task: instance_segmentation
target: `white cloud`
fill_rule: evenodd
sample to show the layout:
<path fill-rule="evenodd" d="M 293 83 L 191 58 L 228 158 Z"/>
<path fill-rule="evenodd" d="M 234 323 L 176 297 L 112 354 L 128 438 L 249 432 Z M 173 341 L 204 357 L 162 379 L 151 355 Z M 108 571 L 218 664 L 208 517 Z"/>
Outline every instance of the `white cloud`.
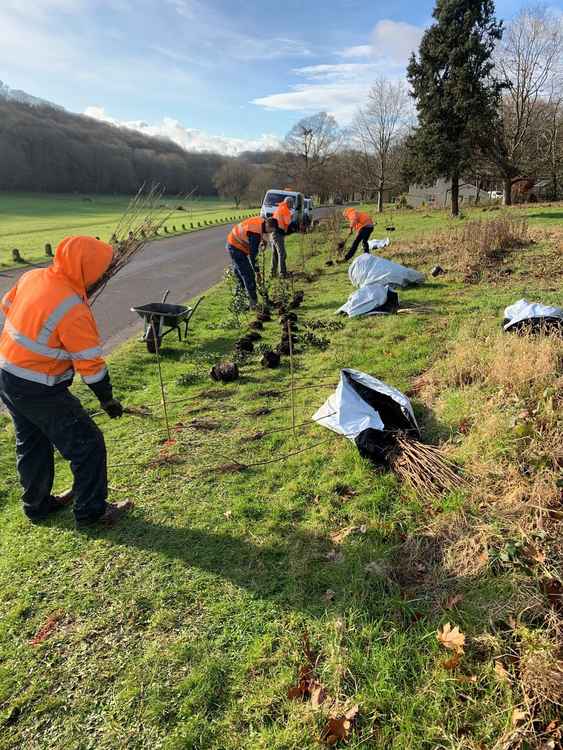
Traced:
<path fill-rule="evenodd" d="M 412 52 L 418 49 L 424 29 L 405 22 L 397 22 L 390 20 L 383 20 L 377 23 L 372 33 L 372 46 L 374 56 L 387 58 L 396 63 L 406 63 Z"/>
<path fill-rule="evenodd" d="M 361 58 L 372 57 L 373 49 L 372 45 L 359 45 L 343 49 L 340 53 L 340 56 L 344 58 Z"/>
<path fill-rule="evenodd" d="M 364 101 L 375 78 L 382 75 L 391 79 L 404 78 L 405 66 L 411 52 L 417 49 L 424 29 L 404 22 L 398 22 L 386 19 L 378 22 L 370 34 L 370 43 L 345 48 L 337 54 L 341 60 L 359 60 L 363 62 L 350 62 L 328 63 L 305 66 L 293 69 L 294 75 L 304 78 L 306 82 L 289 85 L 288 90 L 253 99 L 252 103 L 270 110 L 277 110 L 308 113 L 324 110 L 335 116 L 341 125 L 349 124 Z"/>
<path fill-rule="evenodd" d="M 262 30 L 259 34 L 242 31 L 232 19 L 238 16 L 223 14 L 206 2 L 198 0 L 167 0 L 182 20 L 187 21 L 186 32 L 203 44 L 207 41 L 210 53 L 243 62 L 270 60 L 285 57 L 308 57 L 313 53 L 303 41 L 295 37 L 268 37 Z"/>
<path fill-rule="evenodd" d="M 265 150 L 279 148 L 280 142 L 278 137 L 269 133 L 253 139 L 243 139 L 220 135 L 211 134 L 199 129 L 187 128 L 176 119 L 165 117 L 160 123 L 152 124 L 142 121 L 120 121 L 108 115 L 102 107 L 90 106 L 83 113 L 88 116 L 121 127 L 132 129 L 151 136 L 168 138 L 188 151 L 197 152 L 212 151 L 233 156 L 247 150 Z"/>
<path fill-rule="evenodd" d="M 370 87 L 370 80 L 364 82 L 352 83 L 321 83 L 299 84 L 291 87 L 289 91 L 255 99 L 252 103 L 270 110 L 278 110 L 305 113 L 315 113 L 321 111 L 326 111 L 334 116 L 341 125 L 351 122 L 359 105 L 363 103 Z"/>

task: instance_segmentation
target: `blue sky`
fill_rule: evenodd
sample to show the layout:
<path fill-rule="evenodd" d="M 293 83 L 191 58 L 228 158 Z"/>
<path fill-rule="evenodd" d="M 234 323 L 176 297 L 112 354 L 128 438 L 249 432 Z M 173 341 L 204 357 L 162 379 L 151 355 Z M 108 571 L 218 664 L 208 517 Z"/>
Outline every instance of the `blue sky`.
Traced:
<path fill-rule="evenodd" d="M 342 124 L 349 122 L 376 74 L 401 78 L 410 50 L 416 47 L 424 26 L 430 22 L 433 2 L 397 0 L 393 3 L 363 0 L 327 0 L 323 3 L 294 0 L 236 3 L 219 0 L 0 0 L 0 78 L 13 87 L 55 102 L 71 110 L 137 126 L 149 132 L 161 132 L 199 146 L 208 142 L 229 152 L 246 142 L 263 146 L 283 135 L 300 116 L 324 109 L 333 113 Z M 497 16 L 510 19 L 525 2 L 497 2 Z M 563 10 L 563 0 L 549 3 L 555 8 Z"/>

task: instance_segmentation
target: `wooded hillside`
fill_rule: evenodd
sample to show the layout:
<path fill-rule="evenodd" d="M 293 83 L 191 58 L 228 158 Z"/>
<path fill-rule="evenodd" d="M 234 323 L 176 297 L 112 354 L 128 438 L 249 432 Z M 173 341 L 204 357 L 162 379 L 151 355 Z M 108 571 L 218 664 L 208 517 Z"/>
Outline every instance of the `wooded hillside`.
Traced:
<path fill-rule="evenodd" d="M 41 107 L 0 99 L 0 190 L 20 190 L 50 192 L 134 193 L 142 182 L 158 182 L 166 185 L 167 193 L 185 193 L 195 189 L 198 195 L 216 195 L 213 177 L 225 159 L 217 154 L 188 153 L 170 140 L 149 137 L 132 130 L 113 126 L 88 117 L 49 107 Z"/>

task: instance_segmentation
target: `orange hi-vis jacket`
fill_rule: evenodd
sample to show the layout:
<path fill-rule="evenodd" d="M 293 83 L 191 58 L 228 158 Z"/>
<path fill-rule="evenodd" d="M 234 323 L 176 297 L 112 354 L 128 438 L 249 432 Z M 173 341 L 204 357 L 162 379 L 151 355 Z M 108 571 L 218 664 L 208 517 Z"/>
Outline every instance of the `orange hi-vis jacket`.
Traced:
<path fill-rule="evenodd" d="M 87 299 L 87 289 L 104 274 L 112 260 L 113 252 L 111 245 L 90 237 L 67 237 L 56 248 L 53 266 L 26 272 L 0 302 L 0 368 L 20 378 L 50 386 L 72 379 L 76 370 L 87 384 L 101 382 L 107 372 L 103 358 L 99 333 Z"/>
<path fill-rule="evenodd" d="M 251 253 L 248 235 L 253 234 L 259 235 L 261 241 L 265 232 L 263 232 L 264 219 L 260 217 L 252 217 L 241 222 L 233 226 L 227 238 L 227 243 L 240 250 L 247 255 Z"/>
<path fill-rule="evenodd" d="M 352 229 L 357 232 L 367 226 L 373 226 L 374 224 L 373 220 L 370 215 L 364 212 L 360 212 L 353 208 L 343 210 L 344 217 L 348 220 Z"/>
<path fill-rule="evenodd" d="M 292 221 L 293 217 L 292 211 L 284 200 L 278 205 L 273 214 L 273 218 L 277 220 L 279 229 L 286 232 Z"/>

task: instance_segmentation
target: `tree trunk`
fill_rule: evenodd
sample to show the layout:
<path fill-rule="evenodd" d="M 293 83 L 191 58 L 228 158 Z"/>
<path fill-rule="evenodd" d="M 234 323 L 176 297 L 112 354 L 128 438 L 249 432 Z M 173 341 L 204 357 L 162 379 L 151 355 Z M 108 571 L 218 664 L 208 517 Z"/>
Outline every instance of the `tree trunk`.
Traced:
<path fill-rule="evenodd" d="M 380 182 L 380 184 L 378 190 L 378 194 L 377 207 L 378 213 L 383 213 L 383 192 L 384 194 L 383 186 L 384 188 L 383 182 Z"/>
<path fill-rule="evenodd" d="M 455 173 L 452 177 L 451 196 L 451 215 L 455 217 L 459 216 L 459 175 Z"/>
<path fill-rule="evenodd" d="M 503 205 L 508 206 L 512 205 L 512 179 L 509 177 L 503 179 Z"/>

